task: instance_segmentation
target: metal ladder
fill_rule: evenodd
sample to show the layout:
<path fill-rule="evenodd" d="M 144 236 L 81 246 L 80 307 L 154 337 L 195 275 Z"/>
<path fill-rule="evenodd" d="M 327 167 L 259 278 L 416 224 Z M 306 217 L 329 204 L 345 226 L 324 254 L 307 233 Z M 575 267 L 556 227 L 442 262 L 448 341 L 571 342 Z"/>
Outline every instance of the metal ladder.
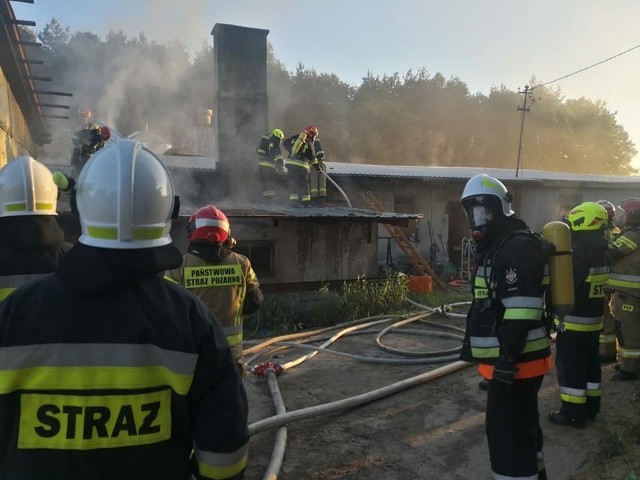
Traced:
<path fill-rule="evenodd" d="M 421 255 L 414 246 L 408 239 L 399 226 L 390 224 L 383 224 L 387 231 L 407 257 L 412 265 L 420 275 L 427 275 L 431 276 L 434 282 L 443 290 L 447 290 L 447 285 L 438 277 L 425 259 Z M 368 191 L 360 191 L 359 193 L 365 202 L 372 210 L 380 212 L 384 211 L 383 207 L 372 192 Z"/>

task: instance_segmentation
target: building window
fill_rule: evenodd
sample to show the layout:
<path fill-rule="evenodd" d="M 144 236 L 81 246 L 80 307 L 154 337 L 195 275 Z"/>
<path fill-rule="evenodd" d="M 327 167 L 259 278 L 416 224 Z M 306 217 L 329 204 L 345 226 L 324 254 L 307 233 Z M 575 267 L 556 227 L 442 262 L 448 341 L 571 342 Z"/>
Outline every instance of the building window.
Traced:
<path fill-rule="evenodd" d="M 412 214 L 416 214 L 415 200 L 415 196 L 398 195 L 394 195 L 394 212 L 399 213 Z M 418 236 L 417 220 L 409 220 L 408 226 L 404 227 L 400 227 L 402 231 L 408 239 L 415 242 L 419 241 Z"/>
<path fill-rule="evenodd" d="M 258 279 L 268 277 L 275 277 L 275 260 L 274 258 L 275 246 L 273 242 L 248 241 L 242 241 L 242 246 L 239 245 L 234 247 L 234 251 L 247 257 L 250 261 L 254 271 L 258 277 Z"/>

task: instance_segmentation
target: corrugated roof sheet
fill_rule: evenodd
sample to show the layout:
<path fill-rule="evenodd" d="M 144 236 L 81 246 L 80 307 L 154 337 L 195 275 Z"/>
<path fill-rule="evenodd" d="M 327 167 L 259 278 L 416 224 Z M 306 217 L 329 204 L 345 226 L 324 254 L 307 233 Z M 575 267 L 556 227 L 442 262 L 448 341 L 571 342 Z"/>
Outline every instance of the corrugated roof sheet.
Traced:
<path fill-rule="evenodd" d="M 398 166 L 326 162 L 327 173 L 331 175 L 346 176 L 428 179 L 467 179 L 479 173 L 485 173 L 501 180 L 516 181 L 531 181 L 554 180 L 578 182 L 640 183 L 640 176 L 589 175 L 566 172 L 554 172 L 534 170 L 520 170 L 518 178 L 515 174 L 515 169 L 464 167 L 420 166 Z"/>

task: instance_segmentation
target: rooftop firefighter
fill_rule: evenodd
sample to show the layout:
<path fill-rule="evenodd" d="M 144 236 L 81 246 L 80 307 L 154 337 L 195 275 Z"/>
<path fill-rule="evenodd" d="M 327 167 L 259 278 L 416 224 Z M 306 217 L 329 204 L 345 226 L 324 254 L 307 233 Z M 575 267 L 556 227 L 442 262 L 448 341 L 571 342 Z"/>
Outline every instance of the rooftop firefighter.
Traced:
<path fill-rule="evenodd" d="M 55 273 L 20 287 L 0 304 L 0 464 L 3 478 L 70 480 L 99 479 L 139 479 L 170 480 L 191 478 L 225 480 L 241 478 L 248 459 L 247 397 L 223 332 L 199 299 L 161 277 L 164 270 L 178 267 L 182 259 L 169 234 L 172 220 L 179 213 L 172 178 L 161 160 L 134 140 L 121 139 L 96 153 L 78 179 L 77 200 L 81 230 L 79 241 L 60 262 Z"/>
<path fill-rule="evenodd" d="M 71 165 L 75 172 L 73 176 L 77 177 L 85 164 L 92 155 L 102 148 L 109 139 L 111 135 L 110 129 L 105 126 L 100 126 L 96 123 L 92 123 L 87 127 L 75 132 L 72 137 L 73 148 L 71 160 Z"/>
<path fill-rule="evenodd" d="M 321 168 L 318 163 L 315 147 L 315 140 L 319 133 L 318 128 L 314 125 L 308 125 L 300 134 L 292 136 L 285 140 L 284 145 L 289 153 L 289 156 L 286 162 L 288 173 L 289 205 L 292 207 L 308 207 L 311 200 L 309 178 L 310 166 L 317 170 Z"/>
<path fill-rule="evenodd" d="M 259 172 L 262 188 L 262 200 L 268 203 L 272 203 L 277 194 L 281 183 L 280 175 L 286 174 L 282 152 L 282 142 L 284 138 L 284 132 L 280 129 L 276 128 L 269 134 L 262 135 L 257 151 L 259 160 L 258 162 Z"/>

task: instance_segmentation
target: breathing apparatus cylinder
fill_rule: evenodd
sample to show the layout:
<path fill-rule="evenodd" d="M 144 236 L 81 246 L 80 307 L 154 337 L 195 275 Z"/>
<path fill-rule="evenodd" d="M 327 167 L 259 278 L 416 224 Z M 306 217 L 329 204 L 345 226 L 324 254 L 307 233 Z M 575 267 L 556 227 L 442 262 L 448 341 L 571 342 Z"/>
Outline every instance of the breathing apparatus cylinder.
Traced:
<path fill-rule="evenodd" d="M 552 310 L 556 314 L 565 315 L 569 313 L 573 310 L 575 300 L 574 293 L 571 239 L 570 227 L 562 221 L 553 221 L 544 225 L 543 230 L 543 238 L 556 248 L 551 252 L 549 252 L 548 259 L 550 275 L 550 279 Z"/>

